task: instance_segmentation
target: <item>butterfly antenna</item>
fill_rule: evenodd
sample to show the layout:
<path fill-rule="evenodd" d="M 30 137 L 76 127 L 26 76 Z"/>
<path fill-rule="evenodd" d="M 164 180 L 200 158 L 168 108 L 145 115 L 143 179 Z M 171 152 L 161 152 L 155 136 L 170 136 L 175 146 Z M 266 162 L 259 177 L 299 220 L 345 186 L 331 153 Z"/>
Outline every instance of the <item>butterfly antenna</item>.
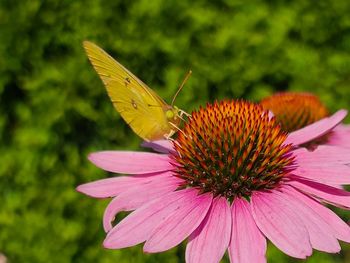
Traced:
<path fill-rule="evenodd" d="M 176 98 L 184 86 L 188 79 L 191 75 L 192 74 L 192 70 L 189 70 L 185 77 L 176 93 L 173 98 L 171 105 L 173 107 L 174 105 L 174 101 L 175 103 Z"/>

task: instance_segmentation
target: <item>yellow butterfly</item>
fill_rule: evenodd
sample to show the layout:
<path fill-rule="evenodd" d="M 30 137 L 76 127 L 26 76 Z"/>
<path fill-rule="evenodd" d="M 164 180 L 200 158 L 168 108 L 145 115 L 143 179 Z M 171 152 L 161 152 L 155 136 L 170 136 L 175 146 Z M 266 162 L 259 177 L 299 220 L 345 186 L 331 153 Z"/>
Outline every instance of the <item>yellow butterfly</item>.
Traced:
<path fill-rule="evenodd" d="M 147 141 L 169 138 L 175 133 L 174 129 L 179 125 L 183 111 L 179 110 L 173 103 L 176 96 L 191 73 L 186 76 L 185 80 L 176 94 L 171 105 L 169 105 L 151 89 L 122 65 L 115 60 L 102 49 L 95 44 L 84 40 L 83 45 L 90 61 L 105 85 L 109 96 L 116 110 L 120 113 L 122 117 L 137 135 Z"/>

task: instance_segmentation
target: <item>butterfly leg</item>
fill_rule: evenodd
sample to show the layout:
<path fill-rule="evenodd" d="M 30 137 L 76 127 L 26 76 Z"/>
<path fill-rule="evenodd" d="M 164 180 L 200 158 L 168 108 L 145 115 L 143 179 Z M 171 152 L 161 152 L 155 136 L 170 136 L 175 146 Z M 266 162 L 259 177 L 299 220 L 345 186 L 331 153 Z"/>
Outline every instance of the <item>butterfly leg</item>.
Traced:
<path fill-rule="evenodd" d="M 172 129 L 171 129 L 169 133 L 168 134 L 164 134 L 164 138 L 167 140 L 174 140 L 171 138 L 176 132 L 176 131 Z"/>
<path fill-rule="evenodd" d="M 186 112 L 180 109 L 179 108 L 180 117 L 182 117 L 184 115 L 189 118 L 193 117 L 192 116 Z"/>
<path fill-rule="evenodd" d="M 186 137 L 188 136 L 175 124 L 171 122 L 168 123 L 175 128 L 174 130 L 172 129 L 168 135 L 165 135 L 169 138 L 177 132 L 179 131 L 180 132 Z"/>

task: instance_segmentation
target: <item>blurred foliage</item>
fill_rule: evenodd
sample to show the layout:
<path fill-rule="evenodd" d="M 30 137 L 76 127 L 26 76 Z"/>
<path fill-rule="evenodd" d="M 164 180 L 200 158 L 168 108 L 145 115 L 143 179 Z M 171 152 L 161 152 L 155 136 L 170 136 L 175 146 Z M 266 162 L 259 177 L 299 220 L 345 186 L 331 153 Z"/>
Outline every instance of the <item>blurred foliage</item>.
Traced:
<path fill-rule="evenodd" d="M 276 0 L 268 1 L 216 0 L 179 1 L 143 0 L 126 1 L 78 0 L 17 1 L 1 0 L 0 5 L 0 190 L 0 250 L 13 262 L 119 262 L 184 262 L 184 246 L 160 254 L 150 255 L 143 254 L 141 246 L 115 251 L 103 249 L 101 245 L 104 237 L 101 220 L 107 200 L 93 200 L 76 192 L 75 187 L 82 183 L 106 177 L 105 173 L 89 164 L 86 157 L 89 152 L 105 149 L 137 149 L 140 141 L 124 123 L 113 109 L 102 84 L 88 62 L 80 43 L 86 39 L 96 42 L 147 83 L 169 102 L 187 70 L 191 68 L 194 73 L 175 104 L 188 112 L 209 101 L 226 98 L 243 98 L 257 100 L 275 91 L 290 90 L 311 91 L 319 95 L 330 109 L 350 108 L 350 4 L 349 0 L 291 1 Z M 337 256 L 317 253 L 306 262 L 350 262 L 350 246 L 343 244 L 343 252 Z M 268 252 L 269 262 L 300 262 L 284 255 L 271 245 Z M 345 219 L 350 213 L 341 212 Z"/>

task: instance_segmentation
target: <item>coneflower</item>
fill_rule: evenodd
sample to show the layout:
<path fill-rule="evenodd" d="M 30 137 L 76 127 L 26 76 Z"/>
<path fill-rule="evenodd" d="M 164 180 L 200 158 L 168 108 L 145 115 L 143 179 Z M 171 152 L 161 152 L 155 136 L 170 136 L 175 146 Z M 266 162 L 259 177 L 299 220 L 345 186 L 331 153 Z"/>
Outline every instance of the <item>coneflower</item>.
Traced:
<path fill-rule="evenodd" d="M 350 169 L 348 161 L 350 150 L 329 146 L 320 146 L 313 153 L 298 147 L 327 133 L 341 122 L 347 113 L 342 110 L 335 114 L 289 134 L 282 130 L 276 119 L 259 105 L 243 101 L 224 101 L 220 103 L 210 104 L 193 113 L 179 133 L 174 142 L 164 141 L 146 144 L 162 153 L 112 151 L 92 153 L 89 158 L 95 165 L 107 171 L 129 175 L 105 179 L 79 186 L 77 190 L 92 197 L 105 198 L 113 197 L 105 212 L 104 225 L 107 235 L 103 244 L 105 248 L 118 249 L 132 246 L 145 242 L 143 249 L 147 253 L 161 252 L 172 248 L 188 238 L 186 250 L 186 262 L 191 263 L 219 262 L 227 249 L 232 263 L 266 262 L 266 237 L 281 250 L 292 257 L 305 258 L 312 254 L 312 249 L 333 253 L 340 252 L 339 240 L 350 242 L 350 227 L 333 212 L 322 204 L 324 202 L 344 208 L 350 208 L 350 193 L 333 186 L 350 183 Z M 132 211 L 127 217 L 113 226 L 115 215 L 121 211 Z"/>
<path fill-rule="evenodd" d="M 276 118 L 277 122 L 281 124 L 282 130 L 289 132 L 297 130 L 328 116 L 329 116 L 329 112 L 325 105 L 320 100 L 318 97 L 310 93 L 300 92 L 281 92 L 265 98 L 260 102 L 264 109 L 270 110 Z M 333 145 L 350 148 L 350 125 L 340 124 L 339 125 L 323 136 L 305 145 L 309 148 L 313 148 L 323 144 L 329 145 Z"/>

